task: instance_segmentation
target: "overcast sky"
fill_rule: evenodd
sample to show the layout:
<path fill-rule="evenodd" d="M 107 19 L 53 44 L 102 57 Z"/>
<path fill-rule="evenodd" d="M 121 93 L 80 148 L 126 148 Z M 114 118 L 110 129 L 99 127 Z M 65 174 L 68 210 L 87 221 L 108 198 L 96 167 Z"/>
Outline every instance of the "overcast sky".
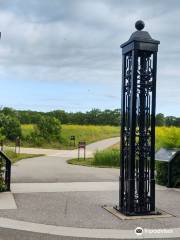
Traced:
<path fill-rule="evenodd" d="M 0 30 L 2 35 L 0 42 L 0 106 L 9 106 L 18 109 L 29 109 L 47 111 L 55 109 L 63 109 L 67 111 L 85 111 L 93 108 L 108 109 L 120 108 L 121 78 L 121 50 L 118 46 L 127 40 L 135 29 L 134 24 L 136 20 L 140 19 L 144 20 L 146 25 L 145 29 L 156 39 L 161 41 L 158 54 L 157 104 L 157 112 L 161 112 L 167 115 L 173 115 L 180 116 L 180 0 L 150 0 L 146 1 L 124 0 L 37 0 L 0 0 Z"/>

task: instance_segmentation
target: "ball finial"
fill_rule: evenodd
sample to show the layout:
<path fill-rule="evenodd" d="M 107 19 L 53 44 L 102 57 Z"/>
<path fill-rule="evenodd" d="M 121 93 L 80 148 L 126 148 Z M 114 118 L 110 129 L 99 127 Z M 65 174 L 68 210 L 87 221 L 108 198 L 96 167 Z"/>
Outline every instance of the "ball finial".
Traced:
<path fill-rule="evenodd" d="M 138 20 L 135 24 L 135 28 L 140 31 L 145 27 L 145 23 L 141 20 Z"/>

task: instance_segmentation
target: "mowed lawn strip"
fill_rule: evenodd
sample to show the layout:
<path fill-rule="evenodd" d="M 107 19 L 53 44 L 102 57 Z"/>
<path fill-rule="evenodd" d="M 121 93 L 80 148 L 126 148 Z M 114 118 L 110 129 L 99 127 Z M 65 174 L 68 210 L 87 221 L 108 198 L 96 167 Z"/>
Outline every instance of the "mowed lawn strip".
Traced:
<path fill-rule="evenodd" d="M 18 161 L 24 159 L 28 158 L 32 158 L 36 157 L 45 156 L 44 154 L 34 154 L 18 153 L 13 152 L 15 151 L 10 150 L 6 150 L 5 152 L 6 156 L 10 159 L 13 164 Z"/>
<path fill-rule="evenodd" d="M 77 158 L 75 159 L 68 160 L 66 161 L 70 164 L 83 166 L 92 167 L 107 168 L 118 168 L 117 166 L 107 165 L 99 165 L 95 162 L 94 158 L 85 158 L 87 159 L 82 158 L 78 159 Z"/>

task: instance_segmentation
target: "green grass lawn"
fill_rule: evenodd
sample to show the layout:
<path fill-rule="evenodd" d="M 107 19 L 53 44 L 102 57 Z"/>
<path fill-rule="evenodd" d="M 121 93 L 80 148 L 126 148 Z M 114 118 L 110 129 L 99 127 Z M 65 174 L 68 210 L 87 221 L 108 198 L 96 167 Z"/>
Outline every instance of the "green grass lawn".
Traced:
<path fill-rule="evenodd" d="M 62 141 L 60 142 L 52 142 L 44 143 L 40 146 L 36 146 L 33 142 L 30 142 L 26 141 L 26 137 L 28 137 L 34 130 L 34 125 L 30 124 L 26 124 L 21 126 L 22 128 L 22 146 L 31 147 L 55 148 L 58 149 L 72 149 L 75 147 L 72 145 L 70 145 L 70 141 L 69 139 L 71 135 L 77 136 L 76 137 L 76 148 L 79 141 L 85 141 L 88 143 L 90 143 L 107 138 L 119 136 L 120 129 L 119 127 L 111 126 L 105 126 L 83 125 L 71 125 L 73 124 L 62 125 L 61 135 Z M 160 149 L 158 148 L 162 147 L 170 148 L 175 147 L 180 147 L 180 128 L 174 127 L 156 127 L 156 149 Z M 118 149 L 119 149 L 119 143 L 112 147 Z M 9 145 L 14 146 L 14 143 L 9 143 Z"/>
<path fill-rule="evenodd" d="M 69 137 L 72 135 L 75 135 L 76 137 L 77 142 L 80 141 L 86 141 L 89 143 L 104 139 L 106 138 L 115 137 L 119 135 L 119 127 L 111 126 L 103 126 L 85 125 L 62 125 L 62 138 L 68 139 L 69 141 Z"/>
<path fill-rule="evenodd" d="M 69 164 L 78 165 L 90 167 L 94 167 L 105 168 L 118 168 L 117 166 L 107 165 L 101 164 L 103 165 L 99 164 L 99 165 L 96 163 L 94 158 L 86 158 L 84 161 L 84 158 L 77 159 L 76 157 L 76 159 L 72 159 L 67 161 L 68 163 Z"/>
<path fill-rule="evenodd" d="M 81 159 L 75 158 L 77 159 L 73 159 L 66 161 L 70 164 L 76 165 L 89 166 L 94 166 L 93 163 L 94 159 L 92 158 L 86 158 L 84 161 L 84 158 L 79 158 Z"/>
<path fill-rule="evenodd" d="M 109 138 L 119 136 L 119 127 L 111 126 L 104 126 L 84 125 L 80 125 L 66 124 L 68 125 L 63 124 L 62 126 L 61 135 L 62 140 L 60 144 L 60 142 L 54 142 L 42 143 L 44 144 L 40 147 L 49 148 L 66 149 L 70 149 L 74 148 L 73 143 L 70 143 L 69 137 L 72 135 L 76 136 L 76 148 L 79 141 L 87 141 L 85 142 L 90 143 L 107 138 Z M 26 139 L 26 137 L 30 135 L 33 131 L 35 126 L 31 124 L 26 124 L 21 126 L 22 130 L 22 139 Z M 22 140 L 22 146 L 24 146 L 35 147 L 32 142 L 31 144 L 27 142 Z"/>
<path fill-rule="evenodd" d="M 14 163 L 20 160 L 28 158 L 32 158 L 41 156 L 45 156 L 42 154 L 34 154 L 18 153 L 13 152 L 15 151 L 10 150 L 6 150 L 5 152 L 6 156 L 10 159 L 12 163 Z"/>

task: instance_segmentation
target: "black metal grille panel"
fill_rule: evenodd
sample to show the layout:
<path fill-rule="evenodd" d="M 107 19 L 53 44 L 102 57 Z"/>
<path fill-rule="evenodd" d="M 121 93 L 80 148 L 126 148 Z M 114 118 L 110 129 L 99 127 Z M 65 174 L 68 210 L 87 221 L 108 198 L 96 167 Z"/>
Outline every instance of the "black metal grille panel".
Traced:
<path fill-rule="evenodd" d="M 155 120 L 154 122 L 155 114 L 155 78 L 156 70 L 154 66 L 156 66 L 156 53 L 148 52 L 138 50 L 140 51 L 133 51 L 123 55 L 122 103 L 121 138 L 121 164 L 120 187 L 120 210 L 126 214 L 138 214 L 149 213 L 155 210 L 154 197 L 154 142 Z"/>

